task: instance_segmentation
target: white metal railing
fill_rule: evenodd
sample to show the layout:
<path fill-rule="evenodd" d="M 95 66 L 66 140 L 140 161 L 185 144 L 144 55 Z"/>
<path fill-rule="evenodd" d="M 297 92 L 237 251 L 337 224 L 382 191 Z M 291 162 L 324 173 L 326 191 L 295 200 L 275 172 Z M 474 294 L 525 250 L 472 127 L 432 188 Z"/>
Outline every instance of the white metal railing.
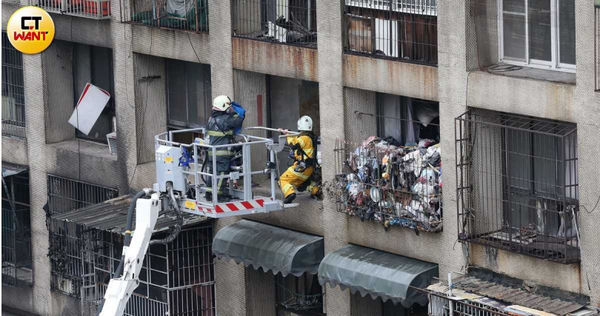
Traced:
<path fill-rule="evenodd" d="M 212 217 L 221 217 L 237 215 L 242 215 L 248 213 L 277 211 L 283 208 L 282 202 L 276 199 L 277 185 L 277 168 L 276 153 L 281 151 L 285 145 L 284 136 L 279 137 L 280 142 L 276 143 L 272 139 L 244 134 L 235 135 L 242 140 L 237 143 L 218 145 L 208 145 L 205 140 L 197 139 L 192 143 L 185 144 L 174 141 L 174 135 L 180 133 L 196 133 L 205 136 L 205 128 L 196 128 L 166 132 L 155 136 L 155 147 L 157 151 L 157 177 L 159 188 L 165 184 L 161 182 L 161 170 L 158 163 L 160 158 L 158 152 L 161 146 L 172 148 L 179 148 L 181 155 L 187 154 L 189 158 L 184 167 L 178 166 L 178 170 L 185 178 L 186 186 L 194 192 L 195 200 L 185 196 L 183 209 L 187 212 Z M 255 197 L 252 191 L 252 176 L 265 175 L 269 176 L 269 194 L 260 200 L 259 204 L 264 204 L 254 209 L 234 210 L 236 214 L 218 211 L 216 206 L 225 201 L 220 201 L 218 194 L 213 194 L 208 201 L 205 197 L 205 192 L 218 192 L 218 182 L 223 181 L 236 181 L 241 179 L 241 189 L 228 186 L 228 194 L 236 200 L 245 201 L 256 201 L 261 197 Z M 241 165 L 230 169 L 228 173 L 218 174 L 217 169 L 217 163 L 218 151 L 226 150 L 234 153 L 233 159 L 241 159 Z M 262 148 L 268 151 L 268 168 L 252 169 L 252 157 L 251 152 Z M 203 207 L 209 209 L 209 213 L 197 211 Z M 268 129 L 260 127 L 255 127 L 251 129 Z M 296 133 L 291 133 L 287 135 L 296 135 Z M 204 170 L 207 166 L 211 170 Z M 191 212 L 189 208 L 195 208 Z"/>
<path fill-rule="evenodd" d="M 38 6 L 50 12 L 59 13 L 69 15 L 98 19 L 106 19 L 111 17 L 111 5 L 110 0 L 30 0 L 30 5 Z"/>

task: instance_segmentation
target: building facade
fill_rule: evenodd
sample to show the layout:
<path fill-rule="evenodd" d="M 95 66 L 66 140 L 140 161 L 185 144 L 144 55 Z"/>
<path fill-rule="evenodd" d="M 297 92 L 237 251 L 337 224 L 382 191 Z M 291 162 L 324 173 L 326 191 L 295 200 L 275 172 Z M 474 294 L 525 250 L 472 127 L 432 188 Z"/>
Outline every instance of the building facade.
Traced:
<path fill-rule="evenodd" d="M 373 315 L 426 314 L 427 308 L 409 301 L 410 281 L 402 301 L 374 288 L 362 287 L 359 279 L 335 280 L 325 269 L 344 270 L 341 262 L 359 253 L 372 259 L 370 271 L 386 271 L 386 262 L 403 262 L 431 272 L 426 285 L 475 270 L 523 281 L 527 286 L 549 288 L 584 305 L 600 308 L 600 243 L 595 224 L 600 221 L 598 156 L 600 145 L 599 41 L 600 10 L 591 0 L 503 1 L 498 0 L 414 1 L 325 0 L 204 0 L 161 3 L 143 0 L 84 1 L 2 0 L 4 21 L 21 5 L 38 5 L 50 11 L 56 27 L 55 41 L 43 54 L 25 56 L 10 48 L 3 33 L 2 162 L 7 198 L 3 198 L 3 307 L 41 315 L 91 315 L 97 297 L 85 301 L 85 283 L 97 289 L 102 281 L 85 282 L 85 271 L 67 278 L 68 263 L 85 265 L 80 244 L 69 260 L 51 255 L 70 246 L 56 241 L 69 231 L 54 220 L 55 211 L 69 212 L 147 187 L 155 182 L 154 136 L 164 131 L 205 126 L 213 97 L 225 93 L 248 109 L 244 125 L 294 129 L 300 115 L 311 115 L 320 140 L 325 196 L 323 202 L 299 195 L 298 207 L 279 212 L 222 219 L 189 227 L 183 237 L 210 232 L 210 240 L 225 240 L 227 231 L 265 230 L 321 249 L 321 265 L 283 271 L 251 261 L 250 253 L 236 259 L 230 252 L 202 256 L 198 276 L 163 288 L 168 292 L 183 285 L 191 288 L 189 301 L 149 290 L 138 295 L 140 307 L 165 300 L 166 310 L 149 311 L 130 309 L 131 314 L 168 315 Z M 348 168 L 347 159 L 371 136 L 398 142 L 397 147 L 427 148 L 437 148 L 437 161 L 422 168 L 434 171 L 435 182 L 427 183 L 420 168 L 406 190 L 391 189 L 400 208 L 379 203 L 372 189 L 388 192 L 378 177 L 358 182 L 368 202 L 350 201 L 339 181 L 361 170 Z M 108 91 L 112 97 L 88 136 L 78 132 L 67 122 L 86 82 Z M 433 185 L 432 192 L 414 189 L 416 183 Z M 113 245 L 110 233 L 102 243 Z M 193 305 L 195 296 L 207 303 Z M 211 248 L 197 243 L 198 252 Z M 171 249 L 188 248 L 175 243 Z"/>

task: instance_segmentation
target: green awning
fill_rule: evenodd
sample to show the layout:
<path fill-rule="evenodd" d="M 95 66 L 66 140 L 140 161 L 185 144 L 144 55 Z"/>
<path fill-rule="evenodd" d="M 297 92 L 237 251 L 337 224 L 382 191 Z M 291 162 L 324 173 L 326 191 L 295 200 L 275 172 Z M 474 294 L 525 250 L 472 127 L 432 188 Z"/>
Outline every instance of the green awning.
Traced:
<path fill-rule="evenodd" d="M 438 265 L 369 248 L 353 245 L 349 245 L 326 255 L 320 265 L 318 273 L 319 281 L 322 285 L 326 284 L 339 285 L 342 289 L 349 288 L 353 294 L 357 291 L 363 296 L 369 294 L 374 299 L 378 297 L 384 301 L 391 300 L 394 304 L 399 303 L 408 308 L 415 303 L 425 306 L 427 302 L 426 294 L 414 288 L 426 288 L 438 274 Z"/>
<path fill-rule="evenodd" d="M 241 220 L 218 231 L 214 238 L 212 250 L 217 257 L 232 259 L 238 263 L 243 263 L 247 266 L 252 266 L 255 270 L 261 268 L 266 272 L 270 270 L 275 274 L 280 273 L 284 276 L 291 274 L 298 277 L 304 273 L 316 274 L 324 253 L 324 243 L 322 237 L 307 234 L 256 222 L 245 220 Z"/>

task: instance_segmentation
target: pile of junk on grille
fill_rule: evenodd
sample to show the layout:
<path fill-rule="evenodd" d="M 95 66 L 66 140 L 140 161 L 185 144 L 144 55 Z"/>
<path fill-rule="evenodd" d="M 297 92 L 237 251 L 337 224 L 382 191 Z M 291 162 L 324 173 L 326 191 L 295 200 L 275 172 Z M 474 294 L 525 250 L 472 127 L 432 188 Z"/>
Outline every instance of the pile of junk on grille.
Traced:
<path fill-rule="evenodd" d="M 337 174 L 331 193 L 335 195 L 340 211 L 352 216 L 358 216 L 362 220 L 372 220 L 383 224 L 386 230 L 392 226 L 399 226 L 414 229 L 417 235 L 419 231 L 438 232 L 442 230 L 442 205 L 441 200 L 442 180 L 441 157 L 440 144 L 430 139 L 420 139 L 418 144 L 410 146 L 401 146 L 392 138 L 383 139 L 371 136 L 358 146 L 345 157 L 341 174 Z"/>

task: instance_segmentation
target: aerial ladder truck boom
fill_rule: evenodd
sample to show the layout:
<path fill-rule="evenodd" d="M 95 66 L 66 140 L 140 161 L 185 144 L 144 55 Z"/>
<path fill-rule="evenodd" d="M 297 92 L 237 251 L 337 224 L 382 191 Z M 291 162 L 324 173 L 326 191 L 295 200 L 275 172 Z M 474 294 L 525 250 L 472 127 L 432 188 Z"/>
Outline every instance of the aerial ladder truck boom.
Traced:
<path fill-rule="evenodd" d="M 173 240 L 181 229 L 183 213 L 212 218 L 218 218 L 276 211 L 297 205 L 285 205 L 276 196 L 278 171 L 277 153 L 284 149 L 285 136 L 279 136 L 277 143 L 273 139 L 243 134 L 238 135 L 240 142 L 231 144 L 212 146 L 204 138 L 195 138 L 192 143 L 175 142 L 176 134 L 185 133 L 196 135 L 205 135 L 204 128 L 165 132 L 155 137 L 156 176 L 157 180 L 152 189 L 145 189 L 133 197 L 128 212 L 128 219 L 121 261 L 110 281 L 98 311 L 99 316 L 119 316 L 123 315 L 129 299 L 139 284 L 139 276 L 148 247 L 154 243 L 167 243 Z M 216 152 L 223 149 L 237 151 L 239 166 L 233 166 L 228 174 L 216 174 Z M 170 235 L 161 241 L 151 239 L 158 217 L 171 215 L 178 217 L 177 227 L 172 227 Z M 234 199 L 230 201 L 219 201 L 218 195 L 214 193 L 208 201 L 204 193 L 210 188 L 216 193 L 218 180 L 241 182 L 241 186 L 229 186 L 229 193 Z M 261 196 L 252 191 L 253 187 L 252 177 L 260 175 L 267 179 L 268 194 Z M 264 157 L 264 150 L 268 151 L 266 168 L 252 169 L 251 151 L 260 152 L 260 156 Z M 253 127 L 246 130 L 277 131 L 262 127 Z M 208 172 L 205 167 L 211 162 L 213 166 Z M 135 229 L 133 229 L 133 216 L 135 212 Z"/>

